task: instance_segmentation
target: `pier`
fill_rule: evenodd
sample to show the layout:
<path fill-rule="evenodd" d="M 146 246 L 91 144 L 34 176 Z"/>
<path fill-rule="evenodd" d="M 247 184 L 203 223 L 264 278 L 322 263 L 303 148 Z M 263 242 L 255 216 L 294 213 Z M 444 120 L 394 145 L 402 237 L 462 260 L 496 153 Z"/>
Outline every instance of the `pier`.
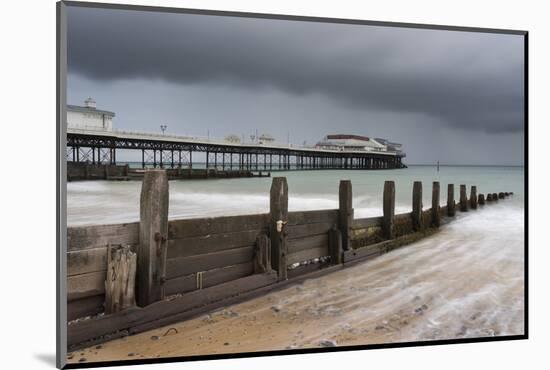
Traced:
<path fill-rule="evenodd" d="M 383 201 L 382 217 L 354 218 L 352 183 L 343 179 L 339 185 L 339 207 L 334 209 L 288 212 L 289 189 L 285 177 L 273 177 L 270 195 L 270 213 L 208 218 L 168 220 L 169 186 L 166 170 L 147 170 L 143 179 L 140 202 L 140 221 L 132 223 L 71 227 L 67 231 L 68 347 L 72 350 L 184 320 L 314 277 L 366 261 L 435 233 L 440 226 L 453 220 L 457 212 L 473 212 L 501 201 L 514 194 L 505 192 L 481 194 L 475 185 L 470 186 L 469 199 L 466 184 L 461 184 L 458 203 L 454 197 L 454 184 L 448 184 L 447 204 L 440 206 L 440 183 L 431 183 L 431 208 L 423 209 L 422 199 L 423 183 L 416 181 L 412 187 L 412 211 L 395 215 L 395 183 L 387 180 L 381 190 Z M 115 275 L 107 271 L 121 271 Z"/>
<path fill-rule="evenodd" d="M 233 143 L 222 140 L 212 140 L 204 138 L 122 131 L 110 131 L 69 127 L 67 131 L 67 145 L 66 158 L 69 163 L 82 163 L 116 165 L 118 151 L 140 151 L 142 168 L 185 168 L 192 169 L 197 164 L 196 153 L 204 153 L 201 159 L 207 169 L 213 168 L 222 171 L 249 171 L 262 172 L 300 170 L 351 169 L 370 170 L 395 169 L 407 167 L 401 162 L 406 153 L 390 151 L 340 150 L 301 146 L 253 143 Z"/>

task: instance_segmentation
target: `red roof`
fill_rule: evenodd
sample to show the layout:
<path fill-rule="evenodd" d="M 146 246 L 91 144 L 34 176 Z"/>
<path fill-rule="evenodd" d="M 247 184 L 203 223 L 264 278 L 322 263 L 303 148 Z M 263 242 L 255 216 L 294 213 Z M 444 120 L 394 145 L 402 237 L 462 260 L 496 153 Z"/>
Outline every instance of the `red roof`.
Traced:
<path fill-rule="evenodd" d="M 344 140 L 349 139 L 353 139 L 367 141 L 371 140 L 368 138 L 370 137 L 356 135 L 342 134 L 336 134 L 332 135 L 327 135 L 327 139 Z"/>

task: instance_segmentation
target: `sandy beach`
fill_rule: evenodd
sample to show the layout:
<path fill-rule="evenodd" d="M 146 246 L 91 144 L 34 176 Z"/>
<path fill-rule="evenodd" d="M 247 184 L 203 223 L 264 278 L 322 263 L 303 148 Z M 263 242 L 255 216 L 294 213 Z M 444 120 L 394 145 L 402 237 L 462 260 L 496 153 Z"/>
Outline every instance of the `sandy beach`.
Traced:
<path fill-rule="evenodd" d="M 69 353 L 68 362 L 88 362 L 246 352 L 327 346 L 348 346 L 381 343 L 523 334 L 523 241 L 519 232 L 505 241 L 503 236 L 492 234 L 475 220 L 480 216 L 464 218 L 446 227 L 438 234 L 370 261 L 289 287 L 243 303 L 227 307 L 200 317 Z M 502 218 L 500 227 L 518 227 L 514 218 Z M 456 239 L 456 228 L 462 228 L 464 238 Z M 449 235 L 455 235 L 454 239 L 448 240 Z"/>

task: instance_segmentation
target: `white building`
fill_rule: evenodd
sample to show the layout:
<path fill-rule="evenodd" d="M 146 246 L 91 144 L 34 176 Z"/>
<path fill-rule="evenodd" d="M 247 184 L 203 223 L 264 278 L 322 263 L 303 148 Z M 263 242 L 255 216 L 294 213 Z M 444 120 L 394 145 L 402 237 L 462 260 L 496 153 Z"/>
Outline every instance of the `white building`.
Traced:
<path fill-rule="evenodd" d="M 317 143 L 316 148 L 345 151 L 363 151 L 384 152 L 388 151 L 387 145 L 381 143 L 375 139 L 363 136 L 343 134 L 336 134 L 332 135 L 328 135 L 319 142 Z"/>
<path fill-rule="evenodd" d="M 265 144 L 270 145 L 268 144 L 273 144 L 275 140 L 271 135 L 264 133 L 258 139 L 260 144 Z"/>
<path fill-rule="evenodd" d="M 83 106 L 67 105 L 67 128 L 76 128 L 92 130 L 97 130 L 112 131 L 112 121 L 115 113 L 108 111 L 100 110 L 96 108 L 96 102 L 91 98 L 86 99 Z"/>

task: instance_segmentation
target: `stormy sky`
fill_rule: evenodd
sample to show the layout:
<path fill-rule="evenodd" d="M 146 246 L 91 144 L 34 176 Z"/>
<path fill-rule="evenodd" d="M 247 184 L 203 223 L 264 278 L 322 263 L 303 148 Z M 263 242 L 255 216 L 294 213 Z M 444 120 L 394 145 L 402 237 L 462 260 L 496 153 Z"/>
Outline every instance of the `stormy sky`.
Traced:
<path fill-rule="evenodd" d="M 523 70 L 523 36 L 497 34 L 261 19 L 68 7 L 68 104 L 80 105 L 89 95 L 97 101 L 98 108 L 116 112 L 114 127 L 118 129 L 159 132 L 161 123 L 168 126 L 167 133 L 216 137 L 235 134 L 248 140 L 255 132 L 272 134 L 280 143 L 313 144 L 329 133 L 350 133 L 384 138 L 403 143 L 409 164 L 423 163 L 519 165 L 523 163 Z"/>

